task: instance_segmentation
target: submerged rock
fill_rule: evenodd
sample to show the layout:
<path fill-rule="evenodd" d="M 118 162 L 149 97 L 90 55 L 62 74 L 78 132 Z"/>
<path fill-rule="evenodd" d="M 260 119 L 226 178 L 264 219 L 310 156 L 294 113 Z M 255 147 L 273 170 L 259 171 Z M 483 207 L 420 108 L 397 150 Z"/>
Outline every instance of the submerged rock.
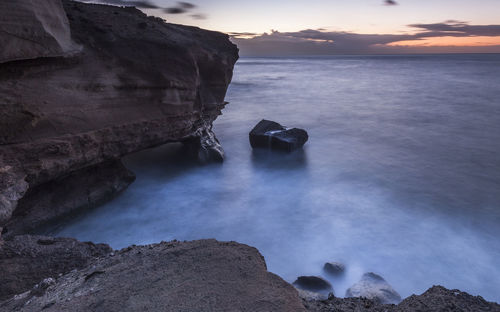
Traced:
<path fill-rule="evenodd" d="M 40 282 L 36 290 L 45 289 L 54 281 L 47 279 L 51 277 L 54 278 L 61 274 L 67 273 L 74 269 L 80 269 L 92 263 L 97 257 L 107 255 L 113 251 L 108 245 L 103 244 L 83 243 L 74 239 L 64 238 L 56 238 L 41 236 L 24 235 L 4 240 L 0 245 L 0 300 L 4 300 L 30 289 Z"/>
<path fill-rule="evenodd" d="M 299 312 L 305 309 L 294 287 L 276 275 L 268 272 L 263 258 L 255 248 L 233 242 L 225 243 L 212 240 L 201 240 L 190 242 L 173 242 L 125 248 L 114 255 L 100 258 L 87 267 L 59 277 L 55 283 L 43 289 L 43 293 L 33 296 L 31 293 L 0 303 L 0 311 L 108 311 L 234 311 Z"/>
<path fill-rule="evenodd" d="M 267 120 L 262 120 L 253 128 L 249 134 L 250 143 L 253 148 L 267 148 L 287 151 L 290 152 L 302 147 L 308 141 L 308 135 L 305 130 L 296 128 L 286 128 L 276 122 Z"/>
<path fill-rule="evenodd" d="M 343 274 L 345 270 L 345 266 L 341 263 L 337 262 L 328 262 L 324 264 L 323 270 L 327 273 L 333 276 L 338 276 Z"/>
<path fill-rule="evenodd" d="M 297 280 L 292 284 L 296 287 L 305 290 L 315 292 L 333 292 L 333 288 L 331 284 L 323 278 L 315 276 L 301 276 L 297 278 Z"/>
<path fill-rule="evenodd" d="M 396 304 L 401 302 L 401 296 L 386 282 L 384 278 L 374 273 L 365 273 L 362 277 L 360 281 L 349 288 L 346 292 L 345 297 L 363 297 L 377 301 L 381 303 L 388 304 Z"/>

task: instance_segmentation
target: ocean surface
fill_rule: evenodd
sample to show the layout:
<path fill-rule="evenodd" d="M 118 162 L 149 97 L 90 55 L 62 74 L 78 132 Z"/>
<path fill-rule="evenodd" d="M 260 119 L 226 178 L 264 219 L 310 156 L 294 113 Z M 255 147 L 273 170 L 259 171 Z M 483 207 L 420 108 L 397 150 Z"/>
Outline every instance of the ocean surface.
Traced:
<path fill-rule="evenodd" d="M 413 56 L 352 56 L 285 58 L 243 58 L 239 60 L 227 96 L 230 103 L 216 122 L 214 129 L 225 149 L 227 158 L 223 165 L 200 166 L 185 159 L 177 143 L 127 157 L 124 162 L 137 176 L 137 181 L 119 197 L 104 206 L 78 217 L 52 232 L 57 235 L 110 244 L 114 248 L 162 241 L 213 238 L 224 241 L 233 240 L 257 247 L 265 257 L 270 270 L 292 283 L 298 275 L 322 275 L 322 266 L 327 261 L 341 261 L 348 267 L 344 278 L 330 279 L 338 296 L 343 296 L 347 288 L 358 280 L 364 272 L 375 272 L 381 275 L 404 297 L 414 293 L 418 294 L 435 284 L 463 290 L 500 303 L 500 55 L 417 55 Z M 310 139 L 302 151 L 286 154 L 264 150 L 252 151 L 248 141 L 248 133 L 263 117 L 290 127 L 300 127 L 309 131 Z"/>

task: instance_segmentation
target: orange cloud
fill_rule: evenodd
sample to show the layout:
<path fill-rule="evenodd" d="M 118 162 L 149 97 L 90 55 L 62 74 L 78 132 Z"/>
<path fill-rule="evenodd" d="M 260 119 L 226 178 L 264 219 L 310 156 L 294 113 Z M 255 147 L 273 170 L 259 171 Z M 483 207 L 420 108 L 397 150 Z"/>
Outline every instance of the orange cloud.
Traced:
<path fill-rule="evenodd" d="M 401 46 L 418 47 L 432 47 L 453 46 L 468 47 L 491 46 L 500 46 L 500 36 L 491 37 L 489 36 L 456 37 L 445 36 L 443 37 L 438 37 L 426 38 L 415 40 L 408 40 L 389 43 L 388 46 L 392 46 L 396 47 Z"/>

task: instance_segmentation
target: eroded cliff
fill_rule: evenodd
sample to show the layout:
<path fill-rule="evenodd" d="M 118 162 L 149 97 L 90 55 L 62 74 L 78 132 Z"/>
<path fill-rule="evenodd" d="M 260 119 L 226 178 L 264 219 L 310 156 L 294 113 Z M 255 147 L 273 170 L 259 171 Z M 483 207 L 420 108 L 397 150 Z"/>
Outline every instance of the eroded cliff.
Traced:
<path fill-rule="evenodd" d="M 21 234 L 54 218 L 93 204 L 122 190 L 133 179 L 115 163 L 124 155 L 172 141 L 196 140 L 200 143 L 200 156 L 210 156 L 220 148 L 211 130 L 211 124 L 225 106 L 224 97 L 232 76 L 233 67 L 238 57 L 238 50 L 229 40 L 227 35 L 192 27 L 169 24 L 158 18 L 148 17 L 137 9 L 74 2 L 66 0 L 62 2 L 68 18 L 72 41 L 82 49 L 76 54 L 47 57 L 14 57 L 17 61 L 0 64 L 0 225 Z M 92 186 L 80 183 L 79 200 L 72 202 L 71 198 L 61 203 L 54 185 L 72 183 L 68 178 L 88 173 L 90 167 L 111 164 L 117 173 L 98 178 L 108 189 L 101 197 L 94 178 Z M 55 197 L 44 204 L 32 205 L 34 196 L 42 193 L 48 184 Z M 29 229 L 17 223 L 28 215 L 40 215 L 41 219 L 31 219 Z M 41 38 L 42 43 L 53 43 L 54 39 L 49 36 Z M 15 27 L 0 20 L 0 29 Z M 6 42 L 11 31 L 0 35 Z M 24 18 L 33 23 L 33 17 L 28 14 Z M 83 200 L 81 194 L 88 194 Z"/>

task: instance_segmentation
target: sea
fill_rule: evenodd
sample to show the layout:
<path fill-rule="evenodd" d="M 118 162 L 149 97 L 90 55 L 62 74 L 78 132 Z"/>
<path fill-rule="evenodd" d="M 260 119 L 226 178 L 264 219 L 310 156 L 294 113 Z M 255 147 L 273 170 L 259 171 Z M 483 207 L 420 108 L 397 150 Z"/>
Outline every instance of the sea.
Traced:
<path fill-rule="evenodd" d="M 367 271 L 382 275 L 404 297 L 423 292 L 434 284 L 462 290 L 500 303 L 500 54 L 459 54 L 455 55 L 408 55 L 241 58 L 235 66 L 234 77 L 227 94 L 228 105 L 214 124 L 214 130 L 225 150 L 226 158 L 223 164 L 201 165 L 187 159 L 180 144 L 170 144 L 125 157 L 124 162 L 137 176 L 137 181 L 113 201 L 77 217 L 52 230 L 50 234 L 109 244 L 115 248 L 162 241 L 213 238 L 223 241 L 235 241 L 257 247 L 267 262 L 268 270 L 292 283 L 300 275 L 318 275 L 329 279 L 338 298 Z M 274 120 L 285 126 L 302 128 L 309 132 L 309 139 L 304 148 L 289 154 L 267 150 L 251 150 L 247 133 L 262 119 Z M 337 278 L 326 276 L 321 268 L 330 260 L 346 264 L 346 274 Z"/>

